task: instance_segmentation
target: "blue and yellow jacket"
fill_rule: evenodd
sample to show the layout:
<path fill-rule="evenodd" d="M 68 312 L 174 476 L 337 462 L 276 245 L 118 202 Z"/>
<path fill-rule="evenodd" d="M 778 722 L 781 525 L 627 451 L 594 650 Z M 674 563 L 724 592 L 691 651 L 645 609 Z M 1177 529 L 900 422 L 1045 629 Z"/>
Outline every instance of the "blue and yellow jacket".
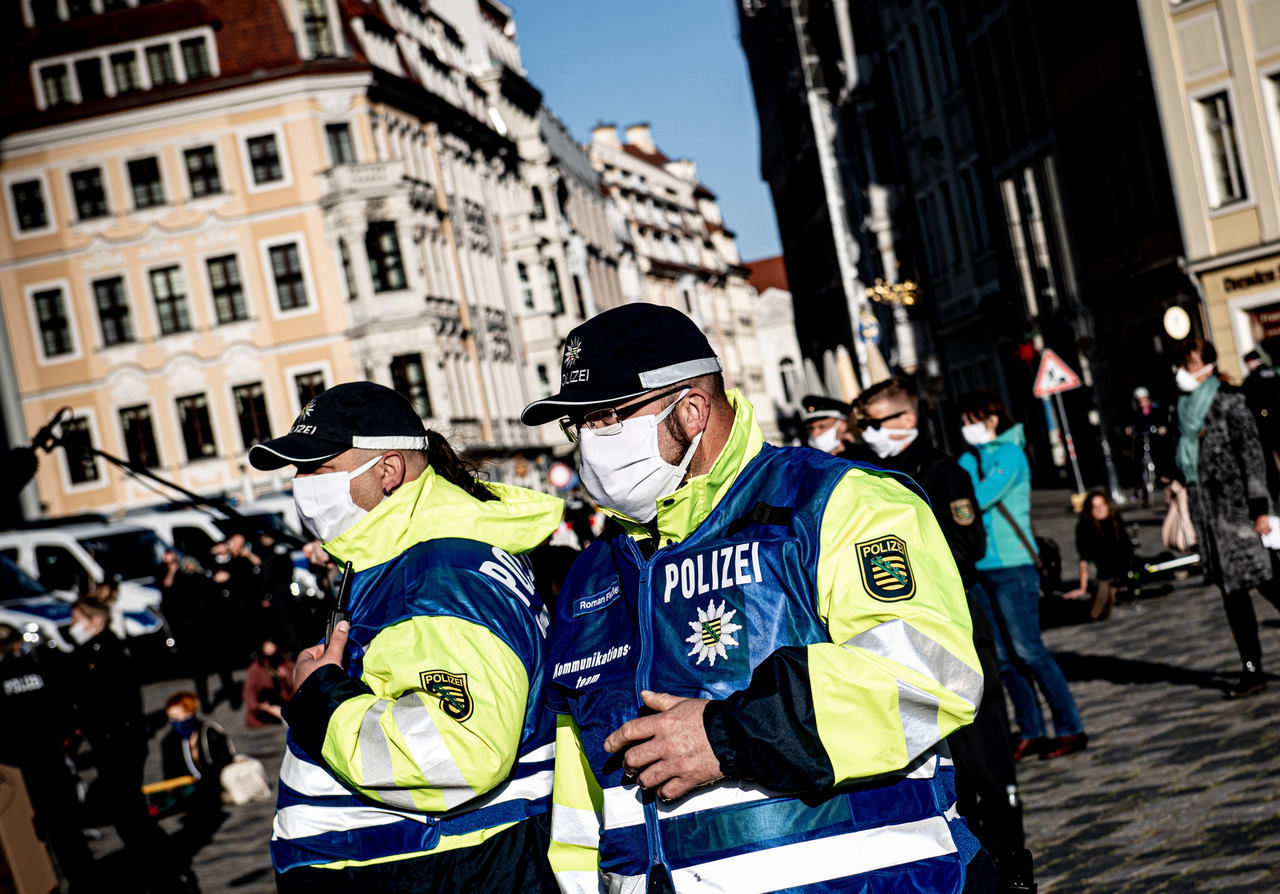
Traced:
<path fill-rule="evenodd" d="M 548 619 L 525 561 L 511 555 L 531 550 L 551 534 L 562 519 L 562 501 L 530 490 L 489 484 L 499 499 L 482 503 L 428 469 L 421 477 L 405 484 L 326 548 L 338 561 L 353 563 L 347 669 L 324 665 L 309 677 L 285 710 L 290 729 L 282 767 L 272 843 L 273 862 L 278 873 L 302 866 L 337 868 L 387 862 L 477 846 L 513 825 L 547 810 L 552 779 L 554 720 L 544 707 L 543 686 Z"/>
<path fill-rule="evenodd" d="M 1016 423 L 991 441 L 962 454 L 958 463 L 972 478 L 987 537 L 986 553 L 976 564 L 978 571 L 1034 565 L 1035 560 L 1009 523 L 995 507 L 1002 502 L 1034 548 L 1030 514 L 1031 496 L 1031 478 L 1029 464 L 1025 453 L 1026 441 L 1022 423 Z"/>
<path fill-rule="evenodd" d="M 656 550 L 647 555 L 638 544 L 653 532 L 620 518 L 631 534 L 593 545 L 575 564 L 560 596 L 552 637 L 549 699 L 559 717 L 550 859 L 562 891 L 641 891 L 654 876 L 667 876 L 676 892 L 730 892 L 862 890 L 876 878 L 893 880 L 884 890 L 959 892 L 978 844 L 954 810 L 953 769 L 941 739 L 971 720 L 983 686 L 962 584 L 942 534 L 928 506 L 890 475 L 806 449 L 765 446 L 749 403 L 731 391 L 736 423 L 712 469 L 658 502 Z M 640 712 L 642 689 L 709 699 L 703 727 L 726 777 L 672 803 L 654 800 L 624 778 L 620 761 L 602 751 L 607 734 Z"/>

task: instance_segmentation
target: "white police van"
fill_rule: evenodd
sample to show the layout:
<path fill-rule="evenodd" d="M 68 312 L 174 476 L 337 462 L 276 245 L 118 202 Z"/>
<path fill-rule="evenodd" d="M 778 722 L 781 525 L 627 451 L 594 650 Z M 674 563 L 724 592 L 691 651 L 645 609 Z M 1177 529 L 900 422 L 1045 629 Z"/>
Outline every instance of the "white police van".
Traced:
<path fill-rule="evenodd" d="M 71 625 L 71 606 L 75 598 L 73 593 L 51 591 L 23 571 L 9 558 L 0 554 L 0 623 L 8 624 L 19 632 L 24 642 L 24 649 L 47 647 L 69 652 L 73 647 L 68 631 Z"/>
<path fill-rule="evenodd" d="M 0 553 L 49 590 L 87 595 L 95 585 L 114 580 L 119 588 L 111 627 L 119 635 L 133 638 L 167 634 L 159 608 L 160 594 L 155 584 L 155 575 L 168 546 L 153 531 L 138 525 L 84 521 L 57 527 L 31 527 L 0 532 Z"/>

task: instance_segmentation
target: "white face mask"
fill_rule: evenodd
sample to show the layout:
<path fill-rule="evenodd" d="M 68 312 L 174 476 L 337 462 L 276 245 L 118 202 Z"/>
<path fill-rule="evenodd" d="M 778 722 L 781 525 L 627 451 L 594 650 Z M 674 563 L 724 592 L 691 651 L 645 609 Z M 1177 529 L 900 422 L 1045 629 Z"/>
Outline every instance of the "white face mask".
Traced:
<path fill-rule="evenodd" d="M 657 428 L 687 393 L 686 388 L 673 403 L 659 414 L 634 417 L 620 423 L 621 431 L 605 435 L 585 427 L 580 430 L 579 475 L 593 501 L 643 523 L 651 521 L 657 514 L 657 500 L 679 488 L 703 433 L 695 436 L 678 465 L 672 465 L 661 458 Z"/>
<path fill-rule="evenodd" d="M 351 496 L 349 483 L 372 468 L 382 457 L 378 456 L 349 473 L 341 471 L 293 478 L 293 498 L 300 521 L 323 542 L 328 542 L 346 531 L 367 514 L 367 510 L 356 505 Z"/>
<path fill-rule="evenodd" d="M 811 436 L 808 441 L 809 446 L 824 452 L 830 453 L 836 449 L 840 443 L 840 438 L 838 430 L 838 425 L 833 425 L 815 436 Z"/>
<path fill-rule="evenodd" d="M 1175 383 L 1181 392 L 1188 393 L 1195 391 L 1209 375 L 1207 373 L 1202 379 L 1199 374 L 1192 374 L 1182 367 L 1178 367 L 1175 373 Z M 1214 364 L 1208 364 L 1201 371 L 1202 374 L 1207 369 L 1210 375 L 1214 368 Z"/>
<path fill-rule="evenodd" d="M 899 454 L 918 436 L 918 428 L 902 429 L 868 428 L 861 432 L 862 439 L 878 457 L 885 458 Z"/>
<path fill-rule="evenodd" d="M 960 428 L 962 436 L 967 443 L 973 446 L 978 446 L 988 443 L 994 439 L 994 435 L 986 425 L 984 421 L 979 421 L 964 425 Z"/>

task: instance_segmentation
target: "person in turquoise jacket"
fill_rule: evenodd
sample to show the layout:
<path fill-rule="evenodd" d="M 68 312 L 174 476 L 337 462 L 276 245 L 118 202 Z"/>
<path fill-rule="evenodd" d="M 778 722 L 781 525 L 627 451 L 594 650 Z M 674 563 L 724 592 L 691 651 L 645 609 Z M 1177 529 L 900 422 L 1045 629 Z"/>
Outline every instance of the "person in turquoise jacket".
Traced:
<path fill-rule="evenodd" d="M 1088 739 L 1065 677 L 1043 641 L 1040 630 L 1038 556 L 1031 531 L 1030 514 L 1031 479 L 1022 424 L 1014 422 L 1007 408 L 989 391 L 972 391 L 960 397 L 958 404 L 963 422 L 962 435 L 972 449 L 958 460 L 972 479 L 987 536 L 986 554 L 975 564 L 981 580 L 971 591 L 972 600 L 987 611 L 993 624 L 1002 679 L 1012 701 L 1021 736 L 1014 753 L 1017 760 L 1038 753 L 1043 759 L 1063 756 L 1085 749 Z M 1052 713 L 1056 738 L 1049 739 L 1032 677 L 1039 683 Z"/>

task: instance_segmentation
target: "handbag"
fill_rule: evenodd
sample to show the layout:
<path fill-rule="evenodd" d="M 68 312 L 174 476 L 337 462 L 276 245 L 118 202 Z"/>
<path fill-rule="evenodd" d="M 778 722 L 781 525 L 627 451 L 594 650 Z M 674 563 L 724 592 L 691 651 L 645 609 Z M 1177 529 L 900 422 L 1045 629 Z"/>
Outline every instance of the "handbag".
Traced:
<path fill-rule="evenodd" d="M 997 502 L 994 507 L 1013 529 L 1023 547 L 1032 559 L 1040 579 L 1041 592 L 1046 594 L 1054 592 L 1061 579 L 1061 554 L 1056 542 L 1045 538 L 1035 537 L 1035 546 L 1003 502 Z"/>
<path fill-rule="evenodd" d="M 1161 540 L 1165 547 L 1181 552 L 1190 552 L 1197 546 L 1196 533 L 1190 517 L 1188 493 L 1185 487 L 1175 480 L 1169 486 L 1169 507 L 1161 528 Z"/>
<path fill-rule="evenodd" d="M 215 726 L 226 736 L 228 747 L 231 754 L 231 762 L 222 769 L 219 775 L 223 804 L 240 805 L 254 801 L 270 800 L 273 793 L 271 784 L 261 761 L 256 758 L 239 753 L 231 737 L 220 727 L 210 722 L 202 728 L 204 751 L 205 755 L 210 755 L 207 732 L 209 726 Z"/>

